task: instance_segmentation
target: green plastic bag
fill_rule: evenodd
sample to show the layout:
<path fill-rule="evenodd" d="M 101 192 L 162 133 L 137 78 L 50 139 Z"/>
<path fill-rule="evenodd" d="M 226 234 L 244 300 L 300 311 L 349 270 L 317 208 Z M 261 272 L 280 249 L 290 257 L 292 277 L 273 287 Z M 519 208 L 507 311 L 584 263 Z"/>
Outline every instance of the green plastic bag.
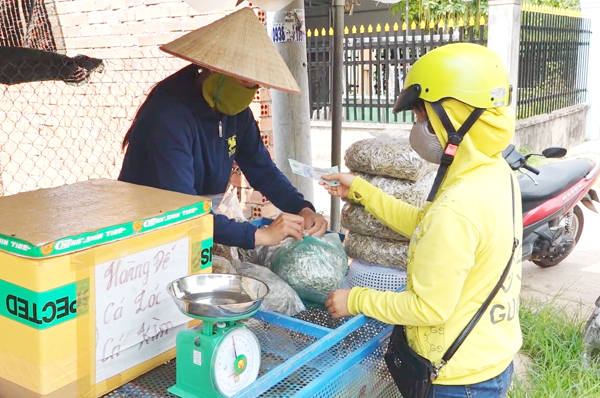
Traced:
<path fill-rule="evenodd" d="M 290 238 L 286 239 L 274 255 L 271 264 L 272 270 L 292 287 L 302 299 L 316 303 L 323 303 L 328 299 L 331 292 L 340 288 L 348 271 L 348 257 L 337 233 L 331 233 L 321 237 L 306 237 L 301 241 L 297 242 Z"/>

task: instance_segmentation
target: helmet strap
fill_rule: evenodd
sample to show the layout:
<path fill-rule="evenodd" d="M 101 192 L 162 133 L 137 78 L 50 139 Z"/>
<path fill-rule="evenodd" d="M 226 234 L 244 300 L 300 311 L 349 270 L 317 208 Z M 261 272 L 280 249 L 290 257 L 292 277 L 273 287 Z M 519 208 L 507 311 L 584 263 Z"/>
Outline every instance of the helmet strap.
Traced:
<path fill-rule="evenodd" d="M 475 108 L 464 123 L 460 127 L 458 131 L 456 131 L 440 101 L 431 104 L 432 108 L 439 118 L 448 135 L 448 141 L 444 150 L 438 170 L 432 187 L 426 200 L 432 203 L 456 154 L 461 141 L 480 116 L 484 113 L 485 109 L 479 108 Z"/>

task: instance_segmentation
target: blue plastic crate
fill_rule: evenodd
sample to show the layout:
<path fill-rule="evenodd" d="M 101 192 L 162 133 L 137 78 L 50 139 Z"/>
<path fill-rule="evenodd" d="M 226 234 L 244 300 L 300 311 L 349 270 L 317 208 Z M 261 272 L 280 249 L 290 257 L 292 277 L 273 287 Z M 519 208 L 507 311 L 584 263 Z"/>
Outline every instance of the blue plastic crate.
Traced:
<path fill-rule="evenodd" d="M 324 310 L 310 309 L 294 317 L 290 317 L 268 311 L 260 311 L 253 317 L 245 321 L 248 328 L 256 334 L 261 344 L 261 370 L 255 382 L 234 396 L 238 398 L 273 397 L 294 397 L 345 398 L 368 397 L 393 398 L 401 397 L 384 363 L 383 355 L 392 327 L 360 315 L 342 321 L 334 320 Z M 175 382 L 175 361 L 171 361 L 106 395 L 105 398 L 173 398 L 166 390 Z"/>

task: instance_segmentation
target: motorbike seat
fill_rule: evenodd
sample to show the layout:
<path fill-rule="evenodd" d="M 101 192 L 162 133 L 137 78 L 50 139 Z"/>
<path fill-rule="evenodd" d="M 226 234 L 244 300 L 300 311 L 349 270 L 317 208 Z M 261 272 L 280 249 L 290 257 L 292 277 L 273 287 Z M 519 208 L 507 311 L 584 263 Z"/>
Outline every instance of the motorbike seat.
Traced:
<path fill-rule="evenodd" d="M 537 167 L 541 173 L 538 175 L 530 174 L 538 182 L 538 186 L 529 178 L 524 175 L 519 176 L 519 183 L 521 191 L 523 212 L 526 212 L 540 205 L 544 202 L 562 192 L 585 176 L 590 171 L 590 164 L 584 160 L 578 159 L 569 159 Z"/>

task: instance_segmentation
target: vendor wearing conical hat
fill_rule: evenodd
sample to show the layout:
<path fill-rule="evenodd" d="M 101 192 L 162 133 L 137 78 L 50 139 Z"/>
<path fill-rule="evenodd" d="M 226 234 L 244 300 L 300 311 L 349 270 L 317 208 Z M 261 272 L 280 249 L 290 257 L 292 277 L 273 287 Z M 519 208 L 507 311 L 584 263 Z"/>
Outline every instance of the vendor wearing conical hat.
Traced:
<path fill-rule="evenodd" d="M 249 106 L 260 86 L 295 93 L 301 92 L 297 83 L 251 8 L 244 8 L 161 47 L 162 51 L 191 62 L 188 66 L 158 83 L 138 111 L 134 121 L 123 142 L 123 147 L 127 149 L 119 180 L 193 195 L 219 195 L 224 193 L 228 185 L 233 162 L 237 163 L 253 188 L 258 190 L 283 212 L 268 228 L 258 229 L 249 223 L 240 223 L 221 215 L 215 215 L 214 242 L 244 248 L 253 248 L 257 245 L 276 245 L 289 236 L 301 239 L 305 231 L 312 235 L 323 235 L 327 226 L 324 220 L 276 167 L 263 143 L 255 120 Z"/>

